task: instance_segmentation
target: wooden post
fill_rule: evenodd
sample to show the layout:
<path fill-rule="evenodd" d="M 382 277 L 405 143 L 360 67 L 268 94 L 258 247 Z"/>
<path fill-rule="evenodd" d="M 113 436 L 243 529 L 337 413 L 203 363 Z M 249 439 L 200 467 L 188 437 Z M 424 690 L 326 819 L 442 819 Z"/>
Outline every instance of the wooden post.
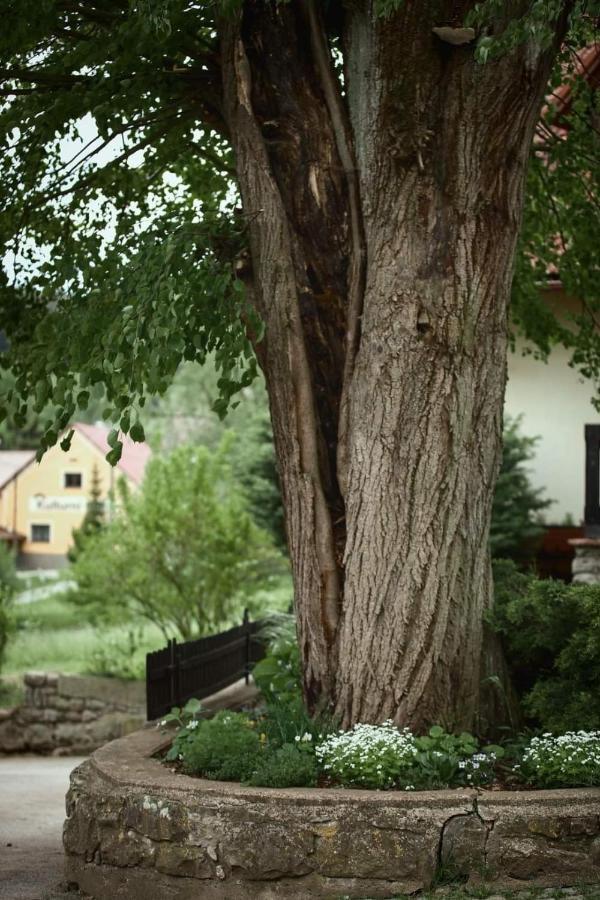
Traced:
<path fill-rule="evenodd" d="M 174 638 L 169 641 L 170 659 L 169 665 L 170 673 L 170 689 L 171 707 L 178 705 L 178 695 L 179 675 L 178 670 L 179 660 L 177 650 L 177 642 Z"/>

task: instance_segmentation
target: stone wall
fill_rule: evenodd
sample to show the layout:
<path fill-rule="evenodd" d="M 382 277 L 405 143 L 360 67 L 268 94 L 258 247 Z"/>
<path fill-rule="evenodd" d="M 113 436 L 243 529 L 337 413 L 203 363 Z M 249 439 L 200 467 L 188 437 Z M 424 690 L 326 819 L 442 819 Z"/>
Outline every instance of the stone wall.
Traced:
<path fill-rule="evenodd" d="M 64 832 L 67 878 L 96 900 L 145 900 L 149 897 L 194 900 L 199 897 L 226 900 L 273 900 L 280 897 L 349 898 L 386 898 L 428 889 L 443 872 L 472 886 L 518 889 L 600 882 L 600 789 L 498 792 L 468 789 L 427 792 L 384 792 L 332 789 L 264 789 L 191 778 L 167 769 L 154 755 L 169 742 L 154 728 L 148 728 L 104 746 L 72 773 Z"/>
<path fill-rule="evenodd" d="M 127 682 L 111 678 L 90 677 L 38 672 L 29 672 L 24 675 L 25 697 L 23 704 L 12 709 L 0 711 L 0 753 L 31 752 L 59 755 L 89 753 L 107 742 L 136 730 L 145 722 L 145 684 L 137 682 Z"/>

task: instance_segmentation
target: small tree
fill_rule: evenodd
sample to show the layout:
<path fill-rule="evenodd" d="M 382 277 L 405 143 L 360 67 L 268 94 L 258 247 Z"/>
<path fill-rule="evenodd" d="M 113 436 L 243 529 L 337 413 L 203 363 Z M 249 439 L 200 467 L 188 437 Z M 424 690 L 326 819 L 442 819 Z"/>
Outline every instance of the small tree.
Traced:
<path fill-rule="evenodd" d="M 504 428 L 502 461 L 494 495 L 490 533 L 490 544 L 493 557 L 509 557 L 522 552 L 526 542 L 542 534 L 543 528 L 540 516 L 541 512 L 552 504 L 552 500 L 543 498 L 543 489 L 537 489 L 532 486 L 526 465 L 534 456 L 534 449 L 538 438 L 526 436 L 520 433 L 520 419 L 507 421 Z"/>
<path fill-rule="evenodd" d="M 230 440 L 226 437 L 217 449 L 181 447 L 165 459 L 156 458 L 149 464 L 142 491 L 134 496 L 121 491 L 119 508 L 115 520 L 98 532 L 94 539 L 86 542 L 73 567 L 73 574 L 78 586 L 74 601 L 88 608 L 95 618 L 145 618 L 160 627 L 166 637 L 177 635 L 185 640 L 211 632 L 231 621 L 259 588 L 263 588 L 273 574 L 283 571 L 285 564 L 266 533 L 255 525 L 229 466 Z"/>
<path fill-rule="evenodd" d="M 90 492 L 85 516 L 80 527 L 72 531 L 73 544 L 67 554 L 69 561 L 74 562 L 82 551 L 88 539 L 98 533 L 105 523 L 104 506 L 102 494 L 101 478 L 97 464 L 93 465 Z"/>

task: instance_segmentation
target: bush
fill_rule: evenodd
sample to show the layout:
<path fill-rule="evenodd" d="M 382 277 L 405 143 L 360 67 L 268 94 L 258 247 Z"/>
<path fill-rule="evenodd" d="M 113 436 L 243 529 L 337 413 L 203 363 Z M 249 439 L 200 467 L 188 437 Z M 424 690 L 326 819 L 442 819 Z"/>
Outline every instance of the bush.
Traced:
<path fill-rule="evenodd" d="M 567 732 L 557 738 L 549 734 L 532 738 L 516 770 L 525 781 L 539 788 L 600 786 L 600 732 Z"/>
<path fill-rule="evenodd" d="M 246 714 L 224 711 L 216 714 L 213 718 L 201 721 L 191 728 L 184 745 L 181 749 L 183 767 L 187 773 L 225 781 L 243 781 L 251 777 L 258 765 L 261 752 L 261 742 L 253 721 Z"/>
<path fill-rule="evenodd" d="M 219 630 L 240 617 L 243 605 L 251 605 L 254 594 L 288 567 L 282 556 L 274 549 L 268 536 L 255 525 L 246 507 L 246 500 L 231 473 L 228 461 L 229 440 L 224 440 L 215 452 L 202 448 L 181 447 L 164 459 L 156 458 L 150 462 L 141 491 L 131 497 L 126 490 L 121 490 L 120 505 L 115 520 L 86 539 L 72 570 L 78 588 L 71 596 L 95 620 L 138 621 L 143 617 L 160 627 L 166 639 L 174 634 L 185 640 Z"/>
<path fill-rule="evenodd" d="M 543 491 L 532 486 L 526 465 L 534 456 L 534 449 L 537 439 L 520 435 L 520 420 L 506 421 L 503 437 L 503 453 L 501 467 L 496 485 L 492 511 L 490 534 L 490 543 L 492 555 L 497 557 L 517 554 L 522 555 L 526 543 L 542 534 L 543 530 L 540 514 L 553 501 L 542 498 Z"/>
<path fill-rule="evenodd" d="M 14 556 L 4 543 L 0 542 L 0 670 L 3 662 L 7 642 L 14 625 L 12 606 L 17 587 L 17 579 L 15 569 Z"/>
<path fill-rule="evenodd" d="M 509 667 L 527 715 L 544 730 L 558 733 L 581 729 L 591 731 L 600 729 L 600 585 L 571 585 L 518 572 L 513 563 L 497 560 L 494 564 L 495 601 L 491 624 L 501 634 Z"/>
<path fill-rule="evenodd" d="M 317 779 L 317 765 L 314 752 L 300 741 L 294 744 L 286 743 L 271 751 L 264 751 L 253 774 L 249 778 L 247 783 L 253 786 L 259 786 L 279 788 L 292 787 L 312 787 L 316 785 Z"/>

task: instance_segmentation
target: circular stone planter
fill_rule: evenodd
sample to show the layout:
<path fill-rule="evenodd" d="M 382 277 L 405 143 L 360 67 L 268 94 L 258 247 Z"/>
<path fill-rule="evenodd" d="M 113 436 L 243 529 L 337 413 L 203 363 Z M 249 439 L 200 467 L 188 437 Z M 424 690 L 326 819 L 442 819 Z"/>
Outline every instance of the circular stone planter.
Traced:
<path fill-rule="evenodd" d="M 490 792 L 468 789 L 427 792 L 373 792 L 361 790 L 245 788 L 238 784 L 202 780 L 173 773 L 152 756 L 169 743 L 155 728 L 147 728 L 104 746 L 72 773 L 64 835 L 67 878 L 98 900 L 225 898 L 229 900 L 282 897 L 383 898 L 427 888 L 439 873 L 461 875 L 472 884 L 488 882 L 497 887 L 553 886 L 600 882 L 600 789 L 513 792 Z"/>

